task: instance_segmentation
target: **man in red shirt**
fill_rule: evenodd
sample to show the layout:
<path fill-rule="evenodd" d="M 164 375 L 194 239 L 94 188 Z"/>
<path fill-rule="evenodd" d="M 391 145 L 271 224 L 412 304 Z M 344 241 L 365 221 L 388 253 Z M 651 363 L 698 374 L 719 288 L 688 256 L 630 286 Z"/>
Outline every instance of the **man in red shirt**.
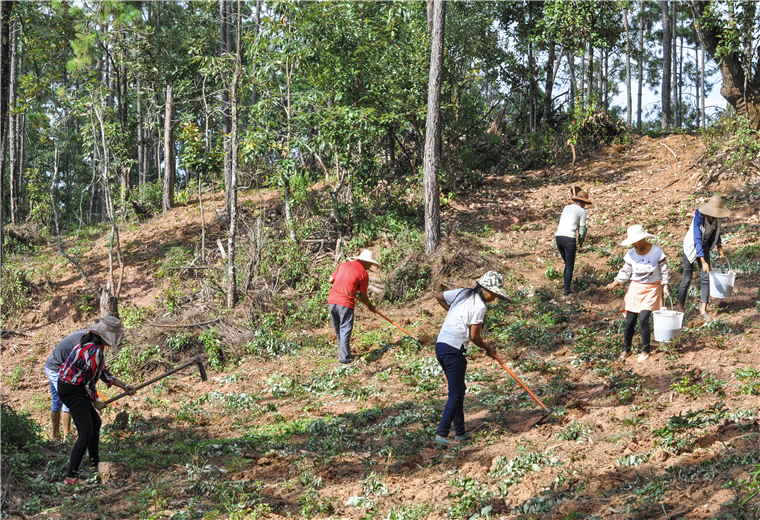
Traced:
<path fill-rule="evenodd" d="M 344 364 L 351 363 L 354 357 L 351 353 L 350 340 L 353 326 L 355 302 L 357 295 L 359 299 L 371 312 L 375 312 L 376 308 L 369 300 L 367 293 L 369 280 L 367 271 L 374 266 L 380 266 L 375 260 L 372 252 L 364 249 L 358 257 L 349 257 L 347 261 L 340 264 L 328 280 L 332 285 L 328 299 L 328 305 L 338 342 L 339 354 L 339 362 Z"/>

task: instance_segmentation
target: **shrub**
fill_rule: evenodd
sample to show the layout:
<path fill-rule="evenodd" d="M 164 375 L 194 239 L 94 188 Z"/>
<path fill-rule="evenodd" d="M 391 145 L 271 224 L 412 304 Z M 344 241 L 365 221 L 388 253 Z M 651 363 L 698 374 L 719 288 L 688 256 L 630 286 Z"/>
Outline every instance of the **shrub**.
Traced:
<path fill-rule="evenodd" d="M 220 370 L 224 367 L 225 361 L 225 353 L 220 340 L 218 338 L 216 328 L 211 328 L 204 331 L 199 335 L 198 339 L 203 345 L 206 352 L 209 356 L 209 365 L 215 369 Z"/>
<path fill-rule="evenodd" d="M 38 445 L 40 441 L 41 426 L 33 419 L 29 413 L 21 412 L 16 412 L 9 404 L 5 403 L 0 406 L 0 428 L 2 432 L 2 454 L 8 454 L 10 448 L 14 447 L 20 450 L 26 450 Z"/>

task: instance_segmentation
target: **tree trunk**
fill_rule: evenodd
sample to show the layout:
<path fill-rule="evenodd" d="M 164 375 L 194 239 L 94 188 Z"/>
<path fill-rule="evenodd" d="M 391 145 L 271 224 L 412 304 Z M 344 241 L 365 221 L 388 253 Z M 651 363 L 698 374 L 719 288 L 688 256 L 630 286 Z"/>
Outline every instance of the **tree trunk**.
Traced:
<path fill-rule="evenodd" d="M 232 33 L 230 25 L 231 21 L 231 0 L 220 0 L 220 54 L 223 56 L 232 51 Z M 229 88 L 225 86 L 222 93 L 222 125 L 223 149 L 225 158 L 229 158 L 229 140 L 227 136 L 230 132 L 230 110 L 229 103 L 230 97 Z M 231 165 L 228 160 L 224 160 L 225 197 L 228 214 L 230 209 L 230 187 Z"/>
<path fill-rule="evenodd" d="M 671 123 L 671 56 L 672 52 L 671 45 L 671 32 L 669 10 L 669 2 L 666 0 L 661 0 L 663 35 L 662 43 L 663 51 L 663 74 L 661 92 L 661 102 L 662 106 L 661 123 L 661 129 L 665 131 Z"/>
<path fill-rule="evenodd" d="M 747 82 L 746 97 L 744 96 L 745 72 L 742 61 L 742 51 L 717 55 L 718 48 L 721 43 L 722 28 L 711 24 L 706 27 L 700 22 L 705 9 L 711 2 L 691 0 L 691 8 L 697 28 L 697 34 L 704 48 L 718 64 L 722 79 L 721 94 L 735 110 L 737 114 L 746 115 L 753 129 L 760 130 L 760 74 L 756 74 L 751 80 Z M 760 66 L 760 62 L 755 65 L 747 64 L 753 66 Z"/>
<path fill-rule="evenodd" d="M 644 0 L 639 0 L 639 40 L 638 77 L 637 108 L 637 127 L 640 132 L 642 129 L 642 104 L 643 82 L 644 71 L 643 67 L 644 51 Z"/>
<path fill-rule="evenodd" d="M 236 255 L 237 209 L 237 182 L 238 160 L 238 138 L 237 134 L 238 124 L 238 88 L 242 72 L 242 52 L 241 35 L 242 27 L 241 0 L 238 0 L 237 5 L 236 55 L 235 70 L 231 90 L 231 120 L 230 143 L 231 162 L 229 215 L 230 219 L 230 227 L 228 241 L 228 275 L 227 308 L 233 308 L 237 302 L 236 271 L 235 261 Z"/>
<path fill-rule="evenodd" d="M 627 106 L 627 116 L 626 123 L 629 129 L 632 123 L 632 93 L 631 74 L 630 51 L 630 33 L 627 10 L 623 10 L 626 41 L 625 49 L 626 57 L 626 84 Z"/>
<path fill-rule="evenodd" d="M 671 26 L 672 33 L 671 38 L 671 43 L 672 57 L 671 61 L 672 71 L 671 75 L 672 81 L 672 104 L 673 106 L 671 116 L 673 120 L 673 126 L 679 127 L 678 114 L 678 79 L 677 26 L 678 25 L 677 2 L 673 0 L 671 2 L 672 9 Z"/>
<path fill-rule="evenodd" d="M 164 175 L 163 198 L 163 212 L 166 213 L 174 206 L 175 165 L 174 144 L 173 127 L 174 109 L 172 85 L 167 85 L 166 90 L 166 102 L 164 128 Z"/>
<path fill-rule="evenodd" d="M 138 117 L 137 128 L 137 132 L 138 174 L 138 191 L 142 194 L 146 181 L 146 165 L 147 167 L 145 140 L 145 128 L 142 98 L 142 85 L 140 79 L 137 82 L 137 113 Z"/>
<path fill-rule="evenodd" d="M 556 58 L 556 43 L 552 40 L 549 44 L 547 64 L 546 65 L 546 81 L 543 112 L 542 120 L 545 124 L 549 119 L 551 115 L 552 101 L 552 97 L 555 73 L 554 70 L 554 65 Z M 561 59 L 561 53 L 560 54 L 560 61 Z"/>
<path fill-rule="evenodd" d="M 705 51 L 704 46 L 700 44 L 701 65 L 700 70 L 700 93 L 702 112 L 702 128 L 706 130 L 706 106 L 705 83 Z"/>
<path fill-rule="evenodd" d="M 118 88 L 119 118 L 120 128 L 123 136 L 128 136 L 127 121 L 127 112 L 128 108 L 127 95 L 127 81 L 126 58 L 122 44 L 119 54 L 119 63 L 117 73 Z M 126 157 L 119 157 L 120 174 L 121 178 L 120 211 L 123 216 L 126 216 L 126 201 L 129 197 L 130 193 L 130 168 Z M 124 38 L 123 31 L 120 31 L 119 36 L 120 40 Z"/>
<path fill-rule="evenodd" d="M 438 145 L 441 132 L 441 90 L 443 70 L 445 35 L 445 20 L 446 0 L 432 0 L 433 6 L 433 25 L 431 41 L 431 54 L 429 75 L 427 120 L 426 127 L 423 178 L 423 183 L 425 210 L 425 241 L 426 251 L 429 255 L 436 250 L 440 243 L 440 208 L 438 174 L 439 163 L 440 159 Z"/>
<path fill-rule="evenodd" d="M 570 115 L 574 114 L 575 110 L 576 101 L 577 93 L 576 83 L 575 64 L 575 57 L 569 49 L 567 52 L 567 58 L 570 74 Z"/>
<path fill-rule="evenodd" d="M 7 130 L 8 119 L 7 115 L 8 111 L 10 83 L 10 37 L 11 15 L 15 2 L 3 1 L 0 5 L 0 278 L 2 274 L 3 256 L 3 247 L 4 205 L 4 176 L 5 171 Z"/>
<path fill-rule="evenodd" d="M 20 27 L 17 20 L 14 20 L 10 38 L 10 51 L 11 55 L 10 62 L 9 111 L 8 136 L 9 144 L 8 148 L 9 160 L 9 184 L 10 220 L 13 224 L 18 224 L 20 220 L 20 206 L 21 200 L 19 190 L 20 184 L 19 143 L 23 138 L 23 134 L 19 133 L 21 116 L 18 112 L 17 99 L 18 77 L 19 73 L 18 44 Z"/>
<path fill-rule="evenodd" d="M 586 96 L 587 100 L 587 105 L 591 105 L 593 102 L 593 69 L 594 49 L 593 44 L 589 41 L 588 73 L 587 92 Z"/>

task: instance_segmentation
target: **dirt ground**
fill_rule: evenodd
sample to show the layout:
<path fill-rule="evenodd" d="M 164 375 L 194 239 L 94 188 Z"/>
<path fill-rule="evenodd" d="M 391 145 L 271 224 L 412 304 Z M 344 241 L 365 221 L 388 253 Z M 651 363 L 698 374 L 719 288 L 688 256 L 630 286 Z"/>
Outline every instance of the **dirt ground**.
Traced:
<path fill-rule="evenodd" d="M 386 516 L 415 504 L 427 507 L 419 518 L 442 518 L 459 501 L 450 473 L 488 486 L 491 517 L 556 518 L 718 518 L 727 516 L 736 489 L 725 485 L 747 474 L 757 442 L 757 396 L 741 394 L 732 374 L 740 368 L 757 366 L 757 274 L 739 274 L 732 298 L 712 301 L 709 311 L 723 327 L 709 334 L 697 311 L 686 316 L 689 333 L 674 352 L 660 346 L 644 364 L 631 357 L 614 369 L 640 383 L 629 400 L 615 398 L 621 392 L 576 351 L 581 329 L 601 330 L 619 319 L 623 292 L 609 293 L 602 288 L 619 267 L 626 227 L 640 223 L 655 236 L 674 267 L 681 264 L 681 243 L 695 210 L 715 192 L 721 193 L 732 210 L 723 242 L 728 256 L 756 243 L 758 196 L 739 180 L 707 185 L 698 161 L 704 149 L 698 136 L 672 135 L 658 139 L 640 137 L 630 147 L 611 146 L 579 161 L 574 175 L 569 165 L 511 175 L 490 171 L 482 188 L 458 195 L 442 208 L 442 220 L 468 237 L 456 251 L 457 241 L 448 241 L 440 256 L 472 255 L 486 260 L 447 274 L 446 283 L 453 286 L 473 279 L 478 266 L 503 272 L 510 291 L 523 291 L 522 303 L 507 302 L 506 323 L 519 325 L 518 312 L 539 294 L 543 307 L 569 313 L 570 321 L 547 328 L 552 338 L 537 345 L 525 340 L 504 351 L 507 362 L 543 397 L 557 374 L 563 374 L 572 389 L 560 403 L 567 415 L 536 425 L 543 412 L 512 384 L 502 368 L 474 348 L 468 372 L 477 372 L 494 388 L 509 389 L 510 402 L 520 403 L 503 411 L 479 405 L 478 396 L 468 396 L 465 405 L 468 429 L 477 430 L 473 443 L 449 452 L 427 440 L 415 452 L 405 454 L 402 441 L 420 429 L 420 420 L 397 428 L 398 441 L 356 426 L 361 448 L 330 457 L 310 451 L 310 433 L 290 438 L 298 450 L 271 449 L 246 438 L 233 455 L 228 443 L 244 436 L 246 429 L 304 419 L 355 417 L 369 409 L 378 410 L 372 425 L 397 417 L 422 398 L 403 378 L 405 368 L 397 353 L 405 344 L 402 333 L 361 306 L 357 310 L 354 349 L 361 356 L 347 377 L 357 389 L 381 388 L 356 399 L 322 396 L 306 410 L 296 396 L 276 396 L 271 387 L 272 373 L 306 381 L 314 371 L 335 371 L 331 325 L 299 333 L 322 341 L 323 349 L 313 356 L 295 354 L 269 360 L 250 358 L 224 373 L 207 366 L 210 381 L 203 383 L 192 369 L 164 381 L 159 395 L 150 391 L 126 401 L 135 421 L 126 433 L 110 433 L 111 442 L 136 433 L 166 447 L 163 454 L 170 461 L 175 440 L 186 433 L 225 446 L 216 451 L 207 447 L 193 455 L 196 467 L 216 468 L 233 481 L 256 480 L 266 486 L 261 495 L 272 508 L 268 518 L 305 516 L 305 470 L 321 478 L 315 501 L 331 498 L 332 511 L 313 509 L 308 517 L 368 518 L 368 509 L 345 504 L 366 492 L 362 487 L 370 471 L 380 476 L 388 492 L 375 498 L 377 514 Z M 78 273 L 57 257 L 53 246 L 28 261 L 48 274 L 36 281 L 37 295 L 15 332 L 2 340 L 3 400 L 18 410 L 27 411 L 49 431 L 48 386 L 42 367 L 51 349 L 65 335 L 90 323 L 93 317 L 77 308 L 86 287 Z M 75 491 L 64 489 L 35 518 L 176 518 L 192 502 L 186 492 L 187 466 L 156 461 L 156 465 L 129 469 L 117 479 Z M 120 230 L 125 259 L 121 306 L 150 307 L 166 293 L 166 279 L 157 278 L 156 255 L 162 245 L 197 241 L 201 228 L 197 199 L 152 220 Z M 576 259 L 576 290 L 569 300 L 561 300 L 561 279 L 546 277 L 551 268 L 563 272 L 554 241 L 555 226 L 573 184 L 587 190 L 594 205 L 587 207 L 589 238 Z M 705 428 L 679 453 L 665 453 L 651 431 L 666 426 L 668 418 L 710 406 L 720 399 L 735 414 Z M 271 404 L 276 411 L 256 414 L 211 412 L 191 422 L 178 417 L 189 397 L 256 391 L 260 408 Z M 431 296 L 404 307 L 380 304 L 380 310 L 415 335 L 434 339 L 445 315 Z M 560 462 L 539 464 L 499 499 L 493 475 L 504 459 L 516 459 L 529 450 Z M 675 364 L 726 382 L 724 398 L 708 393 L 695 398 L 673 390 Z M 243 309 L 223 315 L 210 303 L 190 302 L 182 308 L 187 325 L 217 317 L 229 325 L 246 319 Z M 87 273 L 99 282 L 107 270 L 106 235 L 82 253 Z M 204 200 L 210 250 L 224 233 L 220 201 Z M 546 495 L 560 476 L 570 490 L 542 510 L 534 499 Z M 248 192 L 241 195 L 241 204 L 278 206 L 277 194 Z M 14 489 L 5 511 L 19 511 L 32 492 L 28 489 Z M 92 511 L 73 513 L 70 504 L 76 494 L 98 505 Z M 65 460 L 68 447 L 50 442 L 43 449 L 53 458 Z M 7 376 L 20 364 L 25 374 L 13 389 L 7 389 Z M 680 474 L 717 465 L 714 475 L 681 479 Z M 138 500 L 156 491 L 159 474 L 165 500 Z M 443 378 L 433 391 L 441 408 L 447 391 Z M 208 492 L 194 505 L 207 511 L 216 505 Z M 552 366 L 544 372 L 526 370 L 526 359 Z M 576 439 L 561 433 L 581 422 L 584 430 Z M 625 465 L 619 461 L 646 453 L 639 465 Z M 746 457 L 747 464 L 718 464 L 737 456 Z M 651 482 L 666 482 L 660 490 L 640 491 Z M 149 323 L 169 323 L 167 316 L 153 315 Z M 215 518 L 256 518 L 226 512 Z M 416 357 L 432 357 L 432 347 L 427 346 Z M 104 414 L 104 426 L 114 419 L 115 410 Z M 673 269 L 673 288 L 682 277 Z"/>

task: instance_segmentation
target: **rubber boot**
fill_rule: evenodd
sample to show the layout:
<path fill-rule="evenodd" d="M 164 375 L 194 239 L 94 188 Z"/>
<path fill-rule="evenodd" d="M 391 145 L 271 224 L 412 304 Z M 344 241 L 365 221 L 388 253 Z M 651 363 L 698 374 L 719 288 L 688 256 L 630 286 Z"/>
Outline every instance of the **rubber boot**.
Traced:
<path fill-rule="evenodd" d="M 61 411 L 51 411 L 52 433 L 52 440 L 56 442 L 60 442 L 61 440 L 60 429 Z"/>
<path fill-rule="evenodd" d="M 69 435 L 71 426 L 71 414 L 67 412 L 62 412 L 62 421 L 63 439 L 65 442 Z"/>

